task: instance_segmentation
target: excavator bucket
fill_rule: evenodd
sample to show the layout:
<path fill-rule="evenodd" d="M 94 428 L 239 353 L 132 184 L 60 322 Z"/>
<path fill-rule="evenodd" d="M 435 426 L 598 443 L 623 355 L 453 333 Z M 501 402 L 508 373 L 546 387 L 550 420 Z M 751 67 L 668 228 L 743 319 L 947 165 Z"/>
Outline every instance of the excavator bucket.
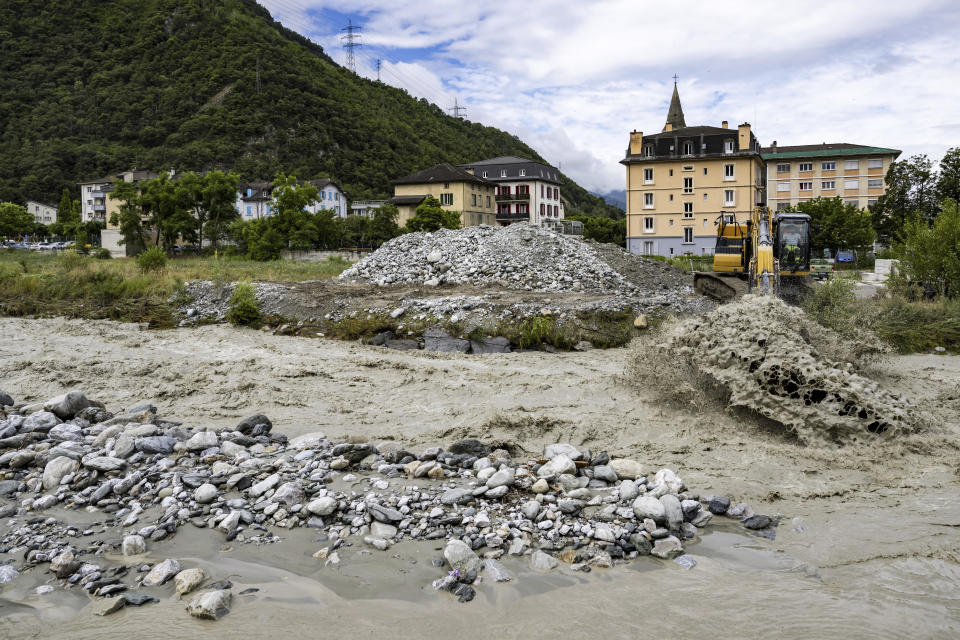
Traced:
<path fill-rule="evenodd" d="M 723 302 L 732 300 L 742 293 L 743 284 L 740 280 L 730 277 L 726 278 L 718 276 L 713 273 L 707 272 L 696 272 L 694 275 L 694 288 L 697 293 L 714 299 Z"/>

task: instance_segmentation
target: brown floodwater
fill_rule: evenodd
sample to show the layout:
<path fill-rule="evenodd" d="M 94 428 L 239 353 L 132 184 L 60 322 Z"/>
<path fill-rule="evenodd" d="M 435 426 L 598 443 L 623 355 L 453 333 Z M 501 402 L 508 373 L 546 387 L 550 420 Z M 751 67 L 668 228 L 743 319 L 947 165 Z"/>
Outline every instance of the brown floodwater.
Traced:
<path fill-rule="evenodd" d="M 341 564 L 326 567 L 311 555 L 326 544 L 306 530 L 282 531 L 283 543 L 261 547 L 232 543 L 225 550 L 222 535 L 186 526 L 171 540 L 151 546 L 152 559 L 173 557 L 235 583 L 234 593 L 253 587 L 259 591 L 235 598 L 230 614 L 216 622 L 191 619 L 169 585 L 155 590 L 162 601 L 99 618 L 90 614 L 88 596 L 76 589 L 35 596 L 34 587 L 50 579 L 48 572 L 27 572 L 12 584 L 0 586 L 0 638 L 80 638 L 297 637 L 475 637 L 536 638 L 572 635 L 589 637 L 834 638 L 960 638 L 960 438 L 960 356 L 893 356 L 870 373 L 887 387 L 905 395 L 928 415 L 929 429 L 917 435 L 844 448 L 806 447 L 771 425 L 696 402 L 668 407 L 629 381 L 630 349 L 553 355 L 532 353 L 477 357 L 395 352 L 334 341 L 285 338 L 221 327 L 141 333 L 134 326 L 105 322 L 0 319 L 0 387 L 25 402 L 79 387 L 114 410 L 150 399 L 163 414 L 193 425 L 227 425 L 256 410 L 271 416 L 278 431 L 399 440 L 414 449 L 470 435 L 510 444 L 520 451 L 534 452 L 545 443 L 561 441 L 635 457 L 652 470 L 669 466 L 700 494 L 719 493 L 750 502 L 757 512 L 783 516 L 775 541 L 749 535 L 737 524 L 719 517 L 688 550 L 698 563 L 692 570 L 651 558 L 583 574 L 563 566 L 549 574 L 532 573 L 521 558 L 502 559 L 515 578 L 509 583 L 480 582 L 474 602 L 463 604 L 429 586 L 444 571 L 430 564 L 440 553 L 441 543 L 401 543 L 386 552 L 367 551 L 359 540 L 340 550 Z"/>

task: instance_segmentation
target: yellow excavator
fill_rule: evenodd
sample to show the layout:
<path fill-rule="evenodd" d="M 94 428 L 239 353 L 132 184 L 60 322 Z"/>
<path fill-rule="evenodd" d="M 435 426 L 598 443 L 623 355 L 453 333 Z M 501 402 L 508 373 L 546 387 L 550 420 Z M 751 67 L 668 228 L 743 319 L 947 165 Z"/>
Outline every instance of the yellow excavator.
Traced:
<path fill-rule="evenodd" d="M 696 272 L 693 286 L 697 292 L 724 302 L 748 292 L 794 299 L 809 285 L 812 231 L 810 216 L 800 213 L 772 213 L 767 206 L 755 208 L 749 221 L 742 223 L 737 221 L 735 216 L 727 214 L 719 216 L 716 222 L 717 238 L 714 255 L 713 272 Z"/>

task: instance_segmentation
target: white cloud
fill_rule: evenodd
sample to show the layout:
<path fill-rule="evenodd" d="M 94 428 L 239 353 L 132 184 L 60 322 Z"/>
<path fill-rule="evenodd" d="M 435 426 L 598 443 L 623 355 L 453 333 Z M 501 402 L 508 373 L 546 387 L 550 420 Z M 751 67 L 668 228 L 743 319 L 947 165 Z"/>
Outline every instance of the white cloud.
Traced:
<path fill-rule="evenodd" d="M 960 56 L 953 41 L 960 22 L 960 6 L 949 0 L 880 1 L 866 7 L 858 0 L 769 4 L 734 2 L 604 0 L 597 2 L 464 3 L 452 0 L 262 0 L 277 20 L 321 43 L 335 59 L 342 60 L 332 10 L 362 17 L 364 49 L 358 59 L 358 72 L 371 78 L 373 58 L 384 57 L 383 80 L 448 108 L 456 98 L 467 104 L 469 118 L 515 133 L 587 188 L 604 191 L 623 188 L 622 156 L 630 130 L 659 131 L 665 118 L 673 72 L 679 73 L 681 97 L 688 125 L 751 122 L 762 143 L 796 144 L 837 141 L 893 147 L 938 158 L 947 147 L 960 144 L 956 104 L 960 103 Z"/>

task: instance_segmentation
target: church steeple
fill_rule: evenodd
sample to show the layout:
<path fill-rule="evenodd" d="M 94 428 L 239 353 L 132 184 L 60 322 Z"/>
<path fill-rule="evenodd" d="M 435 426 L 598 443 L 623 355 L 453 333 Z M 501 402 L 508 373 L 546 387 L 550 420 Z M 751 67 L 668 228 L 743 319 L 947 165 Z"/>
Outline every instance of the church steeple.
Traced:
<path fill-rule="evenodd" d="M 667 131 L 667 125 L 670 125 L 671 130 L 674 130 L 686 127 L 684 116 L 681 105 L 676 80 L 676 76 L 673 76 L 675 80 L 672 97 L 665 126 L 662 131 Z"/>

